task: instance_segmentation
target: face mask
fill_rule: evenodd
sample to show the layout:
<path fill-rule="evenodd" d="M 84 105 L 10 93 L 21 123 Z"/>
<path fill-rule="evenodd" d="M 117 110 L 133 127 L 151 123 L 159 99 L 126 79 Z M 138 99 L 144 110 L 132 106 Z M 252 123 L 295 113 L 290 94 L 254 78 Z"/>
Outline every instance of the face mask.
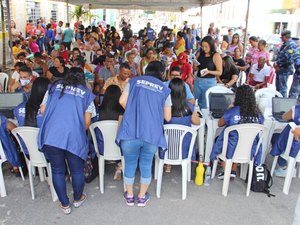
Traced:
<path fill-rule="evenodd" d="M 20 79 L 21 86 L 23 86 L 23 87 L 30 83 L 30 80 L 22 80 Z"/>

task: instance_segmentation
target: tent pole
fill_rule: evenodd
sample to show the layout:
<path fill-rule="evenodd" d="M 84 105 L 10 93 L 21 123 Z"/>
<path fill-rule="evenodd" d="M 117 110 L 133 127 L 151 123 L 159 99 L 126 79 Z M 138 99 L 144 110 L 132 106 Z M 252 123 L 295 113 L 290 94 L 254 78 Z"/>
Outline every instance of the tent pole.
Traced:
<path fill-rule="evenodd" d="M 200 8 L 201 22 L 201 40 L 203 36 L 203 4 L 201 1 Z"/>
<path fill-rule="evenodd" d="M 10 57 L 12 64 L 14 61 L 14 60 L 12 52 L 12 39 L 11 24 L 10 26 L 11 20 L 10 9 L 9 0 L 6 0 L 6 5 L 7 15 L 8 31 L 9 37 L 9 41 L 11 49 L 10 53 Z"/>
<path fill-rule="evenodd" d="M 250 0 L 248 0 L 247 6 L 246 21 L 245 33 L 244 38 L 243 54 L 242 56 L 244 57 L 242 57 L 244 60 L 245 56 L 245 53 L 247 44 L 246 41 L 247 43 L 248 29 L 248 24 L 249 14 L 250 4 Z"/>
<path fill-rule="evenodd" d="M 67 22 L 69 23 L 70 22 L 69 19 L 69 0 L 66 0 L 67 14 Z"/>

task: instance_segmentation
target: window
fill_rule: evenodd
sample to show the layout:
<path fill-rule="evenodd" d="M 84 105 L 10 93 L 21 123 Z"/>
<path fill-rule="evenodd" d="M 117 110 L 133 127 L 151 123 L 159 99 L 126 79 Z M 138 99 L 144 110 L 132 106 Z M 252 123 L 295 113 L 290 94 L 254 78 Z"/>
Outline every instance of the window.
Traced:
<path fill-rule="evenodd" d="M 40 3 L 38 2 L 36 2 L 32 0 L 26 0 L 26 8 L 27 20 L 32 20 L 35 24 L 36 22 L 40 17 Z"/>
<path fill-rule="evenodd" d="M 8 20 L 8 14 L 6 2 L 7 1 L 1 0 L 0 1 L 2 1 L 3 10 L 4 14 L 4 21 L 6 21 L 5 24 L 5 31 L 8 31 L 8 26 L 10 23 Z M 9 2 L 10 7 L 10 11 L 11 19 L 13 19 L 12 16 L 12 5 L 11 0 Z M 0 31 L 2 31 L 2 25 L 0 25 Z M 1 9 L 0 11 L 0 19 L 1 17 Z"/>
<path fill-rule="evenodd" d="M 52 18 L 53 18 L 56 23 L 57 21 L 57 17 L 58 5 L 56 4 L 52 4 L 51 17 Z"/>
<path fill-rule="evenodd" d="M 68 6 L 68 11 L 67 9 L 67 5 L 65 5 L 64 10 L 64 21 L 68 22 L 66 21 L 71 22 L 69 21 L 68 20 L 68 15 L 67 15 L 69 11 L 69 20 L 71 20 L 71 13 L 72 15 L 71 9 L 72 11 L 71 6 Z"/>

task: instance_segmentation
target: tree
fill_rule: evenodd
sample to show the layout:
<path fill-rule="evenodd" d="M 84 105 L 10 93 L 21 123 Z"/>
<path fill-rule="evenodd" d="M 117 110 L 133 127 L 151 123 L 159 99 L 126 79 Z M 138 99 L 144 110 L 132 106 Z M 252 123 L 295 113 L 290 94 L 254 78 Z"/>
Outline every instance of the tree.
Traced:
<path fill-rule="evenodd" d="M 79 21 L 81 19 L 85 20 L 89 20 L 93 17 L 99 17 L 96 15 L 91 14 L 89 10 L 85 10 L 83 5 L 76 5 L 73 12 L 71 14 L 71 18 L 74 19 L 75 17 L 76 21 Z"/>

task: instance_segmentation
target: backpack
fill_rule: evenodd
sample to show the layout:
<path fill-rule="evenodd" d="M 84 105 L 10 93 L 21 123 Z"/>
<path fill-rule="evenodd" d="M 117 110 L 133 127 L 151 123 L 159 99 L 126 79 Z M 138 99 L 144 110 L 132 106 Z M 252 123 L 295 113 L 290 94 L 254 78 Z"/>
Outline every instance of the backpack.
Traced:
<path fill-rule="evenodd" d="M 267 194 L 269 198 L 270 197 L 272 196 L 275 197 L 275 195 L 271 194 L 269 189 L 273 184 L 273 180 L 271 176 L 270 172 L 265 164 L 261 164 L 263 165 L 255 166 L 254 166 L 253 170 L 251 186 L 250 189 L 255 192 L 261 192 Z"/>

